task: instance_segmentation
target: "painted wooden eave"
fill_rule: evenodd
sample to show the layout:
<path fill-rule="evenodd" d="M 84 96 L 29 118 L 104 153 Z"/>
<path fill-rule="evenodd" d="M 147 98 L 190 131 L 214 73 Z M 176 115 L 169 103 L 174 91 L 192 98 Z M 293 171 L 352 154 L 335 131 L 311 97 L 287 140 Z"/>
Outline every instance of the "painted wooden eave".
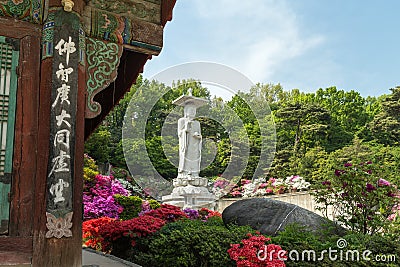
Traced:
<path fill-rule="evenodd" d="M 123 44 L 122 34 L 118 36 L 114 34 L 113 40 L 123 46 L 123 52 L 118 67 L 116 79 L 94 97 L 94 100 L 101 105 L 101 110 L 100 114 L 92 118 L 85 118 L 85 138 L 88 138 L 93 131 L 99 126 L 104 118 L 130 89 L 132 85 L 143 70 L 144 66 L 149 59 L 160 52 L 162 47 L 162 41 L 163 29 L 166 23 L 172 19 L 172 12 L 177 0 L 148 0 L 148 2 L 155 3 L 159 3 L 159 14 L 155 17 L 147 16 L 143 21 L 138 17 L 131 14 L 127 16 L 130 21 L 134 21 L 140 25 L 145 25 L 147 33 L 137 42 L 146 41 L 147 46 L 142 47 L 139 45 Z M 101 8 L 98 2 L 89 2 L 88 3 L 89 8 L 85 12 L 88 10 L 93 13 L 93 8 Z M 149 49 L 148 45 L 160 46 L 160 51 L 156 52 L 155 50 Z M 123 2 L 136 2 L 141 3 L 146 2 L 139 0 L 127 0 Z M 115 12 L 119 10 L 110 9 L 106 12 L 112 11 Z M 127 12 L 120 15 L 126 15 Z M 111 18 L 107 16 L 108 20 Z M 154 5 L 149 5 L 153 7 Z"/>

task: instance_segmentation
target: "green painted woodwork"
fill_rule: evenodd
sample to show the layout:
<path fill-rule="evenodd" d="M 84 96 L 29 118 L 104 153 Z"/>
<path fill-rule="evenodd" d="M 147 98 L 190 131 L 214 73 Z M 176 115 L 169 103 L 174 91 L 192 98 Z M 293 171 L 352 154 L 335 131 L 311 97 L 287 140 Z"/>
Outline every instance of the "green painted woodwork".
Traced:
<path fill-rule="evenodd" d="M 133 19 L 138 19 L 146 21 L 153 23 L 160 24 L 161 16 L 161 2 L 154 2 L 142 0 L 125 0 L 121 1 L 97 0 L 90 0 L 88 5 L 100 10 L 105 10 L 114 14 Z"/>
<path fill-rule="evenodd" d="M 17 72 L 16 72 L 19 56 L 19 51 L 13 48 L 13 44 L 15 41 L 10 42 L 4 37 L 0 36 L 0 234 L 6 233 L 8 229 L 9 209 L 9 200 L 8 196 L 10 191 L 11 183 L 12 163 L 13 159 L 15 115 L 16 103 L 17 79 Z"/>
<path fill-rule="evenodd" d="M 87 103 L 86 118 L 93 118 L 101 113 L 101 105 L 93 100 L 93 99 L 96 94 L 104 89 L 114 81 L 117 75 L 117 71 L 123 49 L 122 46 L 114 43 L 101 41 L 87 37 L 86 42 L 87 45 L 86 50 L 86 55 L 88 75 L 87 84 Z"/>
<path fill-rule="evenodd" d="M 129 16 L 123 16 L 123 14 L 118 14 L 103 10 L 90 7 L 88 7 L 86 22 L 87 34 L 92 38 L 104 40 L 110 42 L 127 45 L 129 49 L 142 53 L 146 53 L 152 55 L 157 55 L 160 53 L 163 43 L 163 26 L 159 24 L 147 21 L 143 19 L 133 18 Z"/>
<path fill-rule="evenodd" d="M 55 21 L 56 13 L 63 9 L 58 7 L 53 7 L 48 10 L 47 18 L 43 25 L 42 36 L 42 60 L 47 59 L 45 58 L 53 57 L 53 52 L 55 44 L 53 43 L 54 35 L 54 27 L 56 26 Z M 86 47 L 85 38 L 85 32 L 82 25 L 75 21 L 73 21 L 74 27 L 79 28 L 79 63 L 85 67 L 85 53 Z"/>
<path fill-rule="evenodd" d="M 42 22 L 43 18 L 44 0 L 0 0 L 0 16 L 10 17 L 39 24 Z"/>

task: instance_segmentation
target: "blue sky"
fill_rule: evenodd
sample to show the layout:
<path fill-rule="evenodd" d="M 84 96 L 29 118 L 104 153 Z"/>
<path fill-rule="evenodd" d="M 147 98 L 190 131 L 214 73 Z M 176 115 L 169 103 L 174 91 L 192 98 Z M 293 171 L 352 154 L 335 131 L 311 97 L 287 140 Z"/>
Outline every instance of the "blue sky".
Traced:
<path fill-rule="evenodd" d="M 166 25 L 164 36 L 164 46 L 162 52 L 147 63 L 144 70 L 144 77 L 149 78 L 168 67 L 187 62 L 206 61 L 224 64 L 237 70 L 247 76 L 253 83 L 281 83 L 285 90 L 297 88 L 305 92 L 314 92 L 319 88 L 335 86 L 339 89 L 359 91 L 362 96 L 377 96 L 390 93 L 389 89 L 400 84 L 400 0 L 247 0 L 177 0 L 173 15 L 173 20 Z"/>

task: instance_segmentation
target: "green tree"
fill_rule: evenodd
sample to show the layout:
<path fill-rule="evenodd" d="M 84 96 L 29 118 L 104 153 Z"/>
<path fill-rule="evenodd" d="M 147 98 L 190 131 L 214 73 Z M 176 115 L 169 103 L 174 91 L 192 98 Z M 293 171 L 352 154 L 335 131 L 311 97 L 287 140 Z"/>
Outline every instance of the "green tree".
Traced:
<path fill-rule="evenodd" d="M 354 137 L 364 128 L 365 124 L 371 120 L 371 113 L 369 113 L 368 108 L 373 108 L 373 106 L 368 102 L 357 92 L 353 90 L 349 91 L 339 90 L 335 87 L 330 87 L 325 89 L 319 89 L 311 98 L 314 103 L 318 103 L 330 112 L 331 117 L 330 130 L 329 128 L 328 138 L 330 142 L 326 144 L 325 149 L 329 152 L 334 151 L 350 144 Z"/>
<path fill-rule="evenodd" d="M 286 146 L 291 143 L 295 153 L 301 152 L 303 155 L 308 147 L 313 147 L 318 144 L 322 144 L 326 142 L 327 135 L 330 121 L 330 114 L 326 109 L 314 104 L 294 103 L 296 104 L 289 104 L 276 111 L 275 116 L 279 133 L 278 136 L 278 146 Z"/>
<path fill-rule="evenodd" d="M 259 102 L 264 104 L 267 103 L 272 111 L 277 110 L 282 103 L 287 103 L 290 98 L 290 92 L 284 91 L 283 87 L 279 84 L 275 85 L 270 83 L 271 84 L 263 84 L 257 83 L 250 91 L 249 95 L 251 100 L 254 105 L 254 102 Z"/>
<path fill-rule="evenodd" d="M 375 139 L 380 143 L 387 145 L 399 145 L 400 139 L 400 87 L 391 88 L 392 94 L 388 95 L 382 103 L 382 110 L 374 118 L 368 125 L 369 130 L 370 130 L 373 137 Z"/>
<path fill-rule="evenodd" d="M 335 87 L 329 87 L 324 90 L 322 89 L 316 90 L 314 102 L 319 103 L 330 112 L 333 122 L 337 123 L 347 132 L 353 134 L 362 127 L 364 126 L 368 119 L 368 115 L 366 111 L 366 102 L 364 98 L 357 92 L 353 90 L 349 91 L 339 90 Z"/>
<path fill-rule="evenodd" d="M 125 95 L 108 115 L 105 119 L 104 123 L 108 128 L 111 135 L 111 139 L 109 144 L 110 150 L 110 163 L 114 166 L 122 168 L 126 168 L 126 165 L 122 145 L 122 129 L 126 110 L 133 96 L 136 92 L 142 85 L 143 80 L 142 76 L 139 76 L 136 81 L 136 82 L 131 88 L 129 92 Z"/>
<path fill-rule="evenodd" d="M 126 109 L 133 95 L 142 84 L 142 76 L 139 76 L 135 84 L 131 88 L 129 92 L 128 92 L 105 118 L 101 125 L 94 132 L 85 143 L 85 153 L 87 153 L 98 162 L 101 163 L 109 162 L 113 166 L 121 168 L 126 168 L 126 165 L 122 148 L 122 128 Z"/>
<path fill-rule="evenodd" d="M 385 167 L 390 172 L 393 177 L 398 177 L 397 180 L 393 178 L 398 185 L 400 182 L 400 147 L 395 147 L 387 146 L 373 142 L 364 142 L 356 137 L 352 144 L 337 150 L 330 153 L 327 159 L 324 157 L 323 164 L 320 165 L 319 172 L 325 175 L 321 175 L 321 178 L 325 178 L 327 173 L 334 171 L 333 166 L 337 166 L 342 165 L 348 162 L 371 162 Z"/>
<path fill-rule="evenodd" d="M 305 154 L 300 160 L 298 171 L 296 173 L 310 181 L 314 182 L 326 179 L 327 175 L 326 170 L 330 170 L 329 155 L 324 149 L 323 147 L 318 146 L 308 150 Z"/>
<path fill-rule="evenodd" d="M 109 161 L 110 157 L 110 148 L 111 134 L 108 129 L 108 128 L 102 125 L 98 127 L 98 128 L 85 143 L 85 153 L 90 155 L 92 157 L 99 163 L 104 163 Z"/>

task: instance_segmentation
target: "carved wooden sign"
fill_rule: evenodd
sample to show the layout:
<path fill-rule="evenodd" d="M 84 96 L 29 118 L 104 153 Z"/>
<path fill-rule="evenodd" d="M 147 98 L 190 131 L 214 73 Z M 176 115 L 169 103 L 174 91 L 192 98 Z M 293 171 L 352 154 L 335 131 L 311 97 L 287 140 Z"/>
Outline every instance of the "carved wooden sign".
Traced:
<path fill-rule="evenodd" d="M 50 134 L 49 157 L 47 184 L 47 205 L 46 209 L 47 223 L 47 229 L 46 238 L 54 237 L 59 238 L 73 236 L 71 231 L 73 211 L 73 195 L 74 173 L 75 133 L 78 83 L 79 45 L 79 29 L 76 25 L 77 16 L 71 13 L 67 13 L 63 11 L 59 11 L 55 17 L 53 63 L 51 103 L 50 124 Z"/>

